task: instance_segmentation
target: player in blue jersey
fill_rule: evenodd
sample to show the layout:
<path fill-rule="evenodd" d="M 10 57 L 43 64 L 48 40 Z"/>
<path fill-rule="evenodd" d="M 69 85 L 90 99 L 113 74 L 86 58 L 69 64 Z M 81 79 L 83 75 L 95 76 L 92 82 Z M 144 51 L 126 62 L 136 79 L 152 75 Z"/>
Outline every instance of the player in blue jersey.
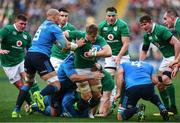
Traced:
<path fill-rule="evenodd" d="M 118 109 L 117 119 L 120 120 L 126 120 L 130 118 L 136 113 L 138 112 L 138 120 L 142 121 L 143 119 L 144 121 L 144 113 L 145 107 L 143 104 L 138 106 L 136 106 L 139 99 L 149 100 L 150 102 L 154 104 L 159 108 L 161 116 L 162 116 L 164 120 L 169 120 L 168 113 L 165 107 L 160 100 L 158 96 L 159 95 L 156 95 L 154 90 L 154 86 L 153 82 L 157 82 L 157 78 L 155 74 L 155 70 L 154 70 L 153 66 L 145 62 L 139 61 L 134 61 L 130 62 L 122 63 L 119 67 L 117 73 L 117 94 L 115 97 L 116 100 L 121 94 L 122 85 L 125 84 L 125 96 L 122 104 L 122 108 L 121 105 Z"/>
<path fill-rule="evenodd" d="M 54 96 L 48 97 L 47 96 L 45 101 L 44 99 L 44 104 L 46 104 L 45 112 L 44 110 L 43 112 L 44 114 L 52 116 L 59 116 L 60 113 L 62 116 L 71 117 L 87 117 L 88 115 L 88 107 L 83 106 L 83 110 L 79 111 L 74 109 L 73 105 L 75 101 L 75 94 L 76 86 L 75 82 L 81 82 L 96 78 L 99 79 L 102 77 L 102 73 L 98 72 L 93 73 L 93 74 L 88 76 L 82 75 L 77 75 L 77 72 L 75 71 L 74 64 L 74 55 L 72 52 L 71 54 L 67 56 L 60 66 L 57 72 L 57 74 L 61 84 L 61 90 Z M 34 105 L 32 105 L 32 110 L 41 112 L 43 111 L 40 111 L 36 104 Z M 50 102 L 48 98 L 53 98 Z"/>
<path fill-rule="evenodd" d="M 56 92 L 60 89 L 60 84 L 58 78 L 54 69 L 50 61 L 51 48 L 54 42 L 55 43 L 59 44 L 62 48 L 65 48 L 67 44 L 67 41 L 58 25 L 59 19 L 59 11 L 55 9 L 49 9 L 46 14 L 47 15 L 47 19 L 41 24 L 36 33 L 33 39 L 32 44 L 27 53 L 25 59 L 25 71 L 27 75 L 26 82 L 21 88 L 18 96 L 18 100 L 14 112 L 15 110 L 18 114 L 24 101 L 28 91 L 34 82 L 36 80 L 34 80 L 36 72 L 38 72 L 38 73 L 42 79 L 46 81 L 49 84 L 40 92 L 36 92 L 33 94 L 35 102 L 37 103 L 41 111 L 44 111 L 45 106 L 44 105 L 43 100 L 43 96 L 48 95 L 54 94 Z"/>

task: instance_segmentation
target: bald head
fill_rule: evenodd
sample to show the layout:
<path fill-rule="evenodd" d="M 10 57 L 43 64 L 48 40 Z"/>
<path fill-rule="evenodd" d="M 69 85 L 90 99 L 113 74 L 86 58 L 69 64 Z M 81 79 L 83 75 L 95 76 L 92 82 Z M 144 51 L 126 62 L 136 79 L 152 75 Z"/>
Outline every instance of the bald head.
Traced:
<path fill-rule="evenodd" d="M 60 13 L 59 12 L 57 9 L 49 9 L 46 14 L 47 16 L 47 17 L 51 16 L 55 16 Z"/>
<path fill-rule="evenodd" d="M 59 18 L 59 14 L 60 14 L 58 10 L 56 9 L 49 9 L 46 14 L 47 15 L 47 19 L 52 21 L 56 23 L 57 24 L 58 24 Z"/>

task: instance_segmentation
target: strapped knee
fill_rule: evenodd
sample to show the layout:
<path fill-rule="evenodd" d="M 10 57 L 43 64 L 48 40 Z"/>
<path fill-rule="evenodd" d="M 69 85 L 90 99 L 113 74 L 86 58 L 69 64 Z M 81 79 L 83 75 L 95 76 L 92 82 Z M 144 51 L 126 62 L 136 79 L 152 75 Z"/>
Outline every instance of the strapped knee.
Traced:
<path fill-rule="evenodd" d="M 101 82 L 95 85 L 91 85 L 91 88 L 92 92 L 101 92 L 102 90 L 102 86 Z"/>
<path fill-rule="evenodd" d="M 162 77 L 163 76 L 158 76 L 158 80 L 161 84 L 163 82 Z"/>
<path fill-rule="evenodd" d="M 165 71 L 161 74 L 168 76 L 171 80 L 171 76 L 172 72 L 170 71 Z"/>
<path fill-rule="evenodd" d="M 76 83 L 77 86 L 79 91 L 81 92 L 79 93 L 86 93 L 91 92 L 91 91 L 88 81 L 87 81 L 80 83 Z"/>

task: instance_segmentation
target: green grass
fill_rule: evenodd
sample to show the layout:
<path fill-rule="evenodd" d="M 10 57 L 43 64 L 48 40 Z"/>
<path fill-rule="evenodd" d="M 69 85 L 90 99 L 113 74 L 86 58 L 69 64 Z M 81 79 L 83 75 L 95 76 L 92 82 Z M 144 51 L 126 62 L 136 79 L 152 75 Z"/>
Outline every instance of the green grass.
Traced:
<path fill-rule="evenodd" d="M 14 119 L 11 118 L 11 113 L 14 107 L 16 102 L 16 98 L 18 94 L 18 90 L 14 87 L 16 86 L 11 85 L 8 80 L 1 68 L 0 69 L 0 122 L 117 122 L 116 117 L 116 113 L 113 114 L 105 118 L 97 118 L 93 119 L 85 118 L 70 118 L 54 117 L 50 117 L 37 113 L 32 114 L 34 115 L 26 115 L 22 107 L 22 111 L 21 113 L 23 117 L 22 118 Z M 162 121 L 161 117 L 155 117 L 154 118 L 153 113 L 158 112 L 158 109 L 152 104 L 149 102 L 140 100 L 146 105 L 146 121 L 156 122 L 160 122 Z M 174 84 L 176 89 L 176 100 L 178 111 L 180 114 L 180 94 L 178 89 L 180 89 L 180 73 L 177 78 L 174 80 Z M 180 122 L 180 115 L 178 114 L 173 118 L 170 119 L 170 121 L 175 122 Z M 45 86 L 45 82 L 43 82 L 38 79 L 39 80 L 38 82 L 40 85 L 40 87 L 44 87 Z M 129 121 L 137 121 L 135 115 L 133 118 L 129 119 Z"/>

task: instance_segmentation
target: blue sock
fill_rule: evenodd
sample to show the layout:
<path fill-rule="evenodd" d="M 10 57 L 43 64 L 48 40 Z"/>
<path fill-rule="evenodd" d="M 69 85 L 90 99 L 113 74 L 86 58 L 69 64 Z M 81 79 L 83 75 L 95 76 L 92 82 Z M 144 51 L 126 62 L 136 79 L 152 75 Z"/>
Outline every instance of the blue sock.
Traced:
<path fill-rule="evenodd" d="M 14 111 L 19 112 L 21 107 L 23 103 L 27 98 L 29 92 L 28 92 L 30 87 L 26 85 L 23 85 L 20 89 L 20 91 L 16 102 L 16 106 L 14 110 Z"/>
<path fill-rule="evenodd" d="M 164 105 L 162 103 L 158 106 L 160 111 L 164 110 L 165 109 L 166 109 Z"/>
<path fill-rule="evenodd" d="M 20 112 L 20 107 L 16 105 L 16 106 L 13 111 L 18 112 Z"/>
<path fill-rule="evenodd" d="M 36 112 L 42 113 L 42 111 L 40 111 L 37 105 L 38 104 L 34 104 L 32 105 L 32 109 L 35 113 Z"/>
<path fill-rule="evenodd" d="M 43 96 L 47 95 L 51 95 L 58 91 L 58 88 L 56 86 L 48 85 L 39 93 Z"/>
<path fill-rule="evenodd" d="M 133 107 L 135 108 L 132 108 L 124 110 L 123 114 L 124 112 L 123 116 L 122 114 L 123 120 L 128 120 L 130 118 L 137 112 L 138 108 L 137 107 Z"/>

